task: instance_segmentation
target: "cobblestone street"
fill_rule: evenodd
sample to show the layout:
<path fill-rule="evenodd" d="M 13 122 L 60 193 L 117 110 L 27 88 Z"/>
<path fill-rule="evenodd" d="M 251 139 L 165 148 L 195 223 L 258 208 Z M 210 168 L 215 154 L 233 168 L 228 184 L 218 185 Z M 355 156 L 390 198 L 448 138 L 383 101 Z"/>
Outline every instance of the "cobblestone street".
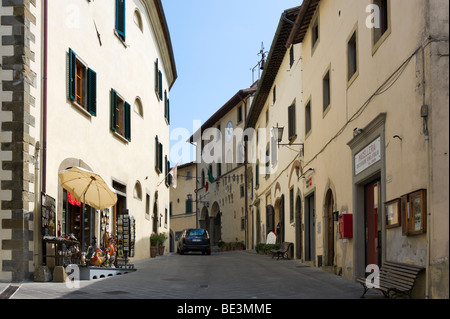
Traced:
<path fill-rule="evenodd" d="M 314 267 L 309 267 L 293 260 L 278 260 L 265 256 L 257 255 L 253 250 L 236 252 L 214 253 L 210 256 L 204 256 L 200 254 L 190 254 L 181 256 L 176 254 L 168 254 L 164 256 L 141 261 L 135 263 L 136 272 L 108 278 L 80 282 L 80 288 L 69 288 L 63 283 L 42 283 L 30 282 L 21 284 L 18 290 L 12 295 L 12 299 L 117 299 L 277 299 L 357 299 L 363 291 L 362 287 L 338 276 L 333 275 Z M 375 292 L 372 297 L 378 297 Z"/>

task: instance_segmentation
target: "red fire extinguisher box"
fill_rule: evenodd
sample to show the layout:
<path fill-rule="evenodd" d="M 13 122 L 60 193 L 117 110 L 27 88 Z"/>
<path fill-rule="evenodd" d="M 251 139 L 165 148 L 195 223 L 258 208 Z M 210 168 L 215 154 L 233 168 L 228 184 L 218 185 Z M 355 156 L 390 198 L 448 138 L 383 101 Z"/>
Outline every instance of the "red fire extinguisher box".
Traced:
<path fill-rule="evenodd" d="M 339 229 L 340 237 L 341 239 L 348 238 L 352 238 L 353 236 L 353 221 L 352 214 L 341 214 L 339 217 Z"/>

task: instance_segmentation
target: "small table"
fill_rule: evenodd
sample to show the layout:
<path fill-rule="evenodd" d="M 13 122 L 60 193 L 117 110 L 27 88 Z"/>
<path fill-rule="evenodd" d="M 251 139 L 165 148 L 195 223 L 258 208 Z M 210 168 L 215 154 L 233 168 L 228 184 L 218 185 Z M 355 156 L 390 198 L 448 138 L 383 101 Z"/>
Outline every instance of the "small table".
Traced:
<path fill-rule="evenodd" d="M 55 266 L 63 266 L 65 267 L 70 264 L 77 264 L 80 262 L 79 259 L 73 261 L 72 255 L 68 254 L 69 248 L 80 244 L 80 242 L 76 240 L 67 239 L 63 237 L 44 236 L 43 241 L 43 248 L 44 264 L 47 265 L 47 258 L 55 258 Z M 47 254 L 47 244 L 55 244 L 54 255 Z"/>

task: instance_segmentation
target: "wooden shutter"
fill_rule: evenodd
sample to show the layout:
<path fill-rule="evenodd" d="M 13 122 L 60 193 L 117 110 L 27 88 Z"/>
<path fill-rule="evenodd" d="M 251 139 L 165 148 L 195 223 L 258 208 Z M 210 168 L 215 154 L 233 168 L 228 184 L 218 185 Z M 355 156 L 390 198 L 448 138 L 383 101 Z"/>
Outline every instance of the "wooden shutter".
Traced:
<path fill-rule="evenodd" d="M 115 132 L 116 131 L 117 117 L 117 94 L 115 90 L 111 89 L 111 98 L 110 117 L 110 129 Z"/>
<path fill-rule="evenodd" d="M 68 89 L 69 94 L 69 98 L 73 101 L 75 101 L 76 81 L 75 76 L 76 78 L 76 54 L 71 50 L 73 49 L 69 49 L 69 70 L 68 74 L 69 76 L 68 81 L 69 91 Z"/>
<path fill-rule="evenodd" d="M 116 0 L 116 29 L 117 33 L 121 36 L 124 41 L 125 39 L 125 0 Z"/>
<path fill-rule="evenodd" d="M 97 97 L 97 77 L 96 72 L 91 69 L 88 69 L 88 92 L 87 105 L 87 109 L 90 114 L 94 116 L 96 116 L 96 111 L 97 107 L 96 103 Z"/>
<path fill-rule="evenodd" d="M 158 169 L 159 169 L 159 143 L 158 136 L 156 136 L 155 139 L 155 168 Z"/>
<path fill-rule="evenodd" d="M 162 100 L 163 98 L 162 81 L 162 72 L 160 71 L 158 72 L 158 76 L 159 88 L 158 86 L 159 92 L 158 92 L 159 94 L 159 99 Z"/>
<path fill-rule="evenodd" d="M 155 92 L 159 93 L 159 68 L 158 64 L 160 63 L 158 63 L 159 61 L 157 57 L 155 64 Z"/>
<path fill-rule="evenodd" d="M 131 141 L 131 108 L 129 103 L 125 102 L 124 104 L 125 110 L 125 129 L 124 131 L 125 135 L 124 137 L 129 141 Z"/>
<path fill-rule="evenodd" d="M 160 172 L 163 173 L 163 147 L 162 143 L 159 143 L 159 152 L 158 157 L 159 163 L 158 161 L 159 166 L 159 168 L 158 166 Z"/>

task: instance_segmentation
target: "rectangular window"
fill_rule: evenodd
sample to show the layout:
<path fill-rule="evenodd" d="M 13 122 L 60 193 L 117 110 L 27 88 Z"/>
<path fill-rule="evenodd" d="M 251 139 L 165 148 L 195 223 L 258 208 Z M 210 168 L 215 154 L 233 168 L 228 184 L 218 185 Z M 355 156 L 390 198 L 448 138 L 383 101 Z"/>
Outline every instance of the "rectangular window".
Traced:
<path fill-rule="evenodd" d="M 373 43 L 375 44 L 379 41 L 389 28 L 388 7 L 388 0 L 374 0 L 373 2 L 374 6 L 376 6 L 374 14 L 374 18 L 379 20 L 374 22 L 375 27 L 373 29 Z"/>
<path fill-rule="evenodd" d="M 295 103 L 288 108 L 288 135 L 290 141 L 296 137 L 296 126 L 295 107 Z"/>
<path fill-rule="evenodd" d="M 320 37 L 319 28 L 319 15 L 317 14 L 312 24 L 312 30 L 311 28 L 312 34 L 312 52 L 314 52 L 314 50 L 318 42 Z"/>
<path fill-rule="evenodd" d="M 158 173 L 158 174 L 163 173 L 163 166 L 166 165 L 168 164 L 166 163 L 165 165 L 163 162 L 163 147 L 162 143 L 159 142 L 158 136 L 156 136 L 155 139 L 155 168 Z"/>
<path fill-rule="evenodd" d="M 111 131 L 115 132 L 123 137 L 129 141 L 131 141 L 131 108 L 129 103 L 125 102 L 123 98 L 118 95 L 116 91 L 113 88 L 111 91 Z"/>
<path fill-rule="evenodd" d="M 125 20 L 126 22 L 125 15 L 125 0 L 116 0 L 116 29 L 117 33 L 124 42 L 125 40 Z"/>
<path fill-rule="evenodd" d="M 327 72 L 323 79 L 323 111 L 325 111 L 329 106 L 331 102 L 330 82 L 330 71 L 327 71 Z"/>
<path fill-rule="evenodd" d="M 294 53 L 294 47 L 295 46 L 291 45 L 290 52 L 290 67 L 291 69 L 293 65 L 295 60 Z"/>
<path fill-rule="evenodd" d="M 273 104 L 275 104 L 276 100 L 276 86 L 274 86 L 273 91 Z"/>
<path fill-rule="evenodd" d="M 242 106 L 240 106 L 238 107 L 237 118 L 237 123 L 238 123 L 242 122 L 243 118 L 242 113 Z"/>
<path fill-rule="evenodd" d="M 352 80 L 353 76 L 357 73 L 357 66 L 358 68 L 357 59 L 357 35 L 356 31 L 355 31 L 350 38 L 347 44 L 347 53 L 348 65 L 347 63 L 348 71 L 348 81 Z"/>
<path fill-rule="evenodd" d="M 192 199 L 187 199 L 185 202 L 185 207 L 186 205 L 185 210 L 186 214 L 194 212 L 193 211 Z"/>
<path fill-rule="evenodd" d="M 305 133 L 306 135 L 310 132 L 312 128 L 311 117 L 311 102 L 309 101 L 306 106 L 305 109 Z"/>
<path fill-rule="evenodd" d="M 159 61 L 157 57 L 155 64 L 155 92 L 159 100 L 162 101 L 163 99 L 163 94 L 162 77 L 162 73 L 159 69 Z"/>
<path fill-rule="evenodd" d="M 69 48 L 69 76 L 68 80 L 69 88 L 69 99 L 75 102 L 79 106 L 94 116 L 96 116 L 96 102 L 97 98 L 96 95 L 97 77 L 96 72 L 86 66 L 86 64 Z"/>
<path fill-rule="evenodd" d="M 167 91 L 165 89 L 164 94 L 164 111 L 164 115 L 168 125 L 169 123 L 170 125 L 170 104 L 169 99 L 167 95 Z"/>

